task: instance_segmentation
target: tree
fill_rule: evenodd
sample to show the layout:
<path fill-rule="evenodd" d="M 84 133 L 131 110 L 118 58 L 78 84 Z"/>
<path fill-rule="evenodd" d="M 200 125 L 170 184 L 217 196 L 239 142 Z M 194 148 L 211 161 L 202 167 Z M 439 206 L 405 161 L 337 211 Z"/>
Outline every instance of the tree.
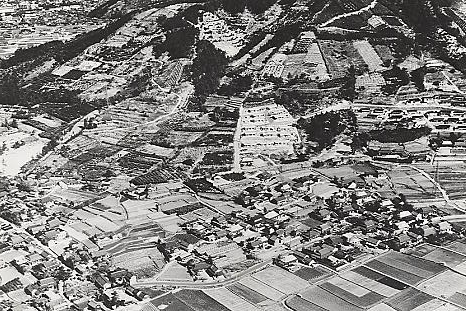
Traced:
<path fill-rule="evenodd" d="M 6 74 L 5 76 L 1 77 L 0 82 L 0 104 L 9 105 L 17 105 L 20 100 L 20 95 L 19 80 L 16 74 Z"/>
<path fill-rule="evenodd" d="M 247 0 L 222 0 L 222 6 L 225 11 L 231 14 L 236 14 L 240 13 L 244 11 L 246 6 Z"/>
<path fill-rule="evenodd" d="M 211 43 L 205 40 L 202 40 L 198 42 L 196 49 L 196 56 L 193 61 L 192 70 L 192 77 L 195 88 L 196 95 L 207 95 L 213 93 L 219 85 L 219 80 L 224 74 L 227 63 L 227 59 L 224 52 L 219 50 Z"/>

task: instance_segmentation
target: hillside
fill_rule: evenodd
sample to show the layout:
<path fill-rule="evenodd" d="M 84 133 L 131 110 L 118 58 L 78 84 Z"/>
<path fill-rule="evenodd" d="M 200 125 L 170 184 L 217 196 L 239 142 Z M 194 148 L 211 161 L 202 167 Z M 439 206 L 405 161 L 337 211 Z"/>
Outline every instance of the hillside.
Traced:
<path fill-rule="evenodd" d="M 236 66 L 248 58 L 253 59 L 270 49 L 277 49 L 285 43 L 298 37 L 301 31 L 314 30 L 319 38 L 337 40 L 369 38 L 379 42 L 390 42 L 392 52 L 415 49 L 416 54 L 422 49 L 430 50 L 460 69 L 464 70 L 463 34 L 445 9 L 451 3 L 438 0 L 395 1 L 381 0 L 274 0 L 252 1 L 243 0 L 179 1 L 175 0 L 155 1 L 142 0 L 138 2 L 117 0 L 107 0 L 91 10 L 89 14 L 107 21 L 107 26 L 85 34 L 69 42 L 51 42 L 38 47 L 19 51 L 11 58 L 0 63 L 1 72 L 0 99 L 2 104 L 19 104 L 25 106 L 40 104 L 40 108 L 70 120 L 111 101 L 134 100 L 146 102 L 158 102 L 158 91 L 153 89 L 153 75 L 164 74 L 165 69 L 177 63 L 184 64 L 176 80 L 182 79 L 188 82 L 193 78 L 189 70 L 197 42 L 207 39 L 213 42 L 216 48 L 222 50 Z M 225 40 L 216 38 L 210 31 L 206 37 L 205 28 L 206 23 L 220 23 L 231 39 Z M 219 21 L 203 20 L 202 12 L 212 12 Z M 220 70 L 212 79 L 219 80 L 222 74 Z M 219 81 L 211 81 L 214 88 Z M 240 65 L 235 71 L 242 70 Z"/>

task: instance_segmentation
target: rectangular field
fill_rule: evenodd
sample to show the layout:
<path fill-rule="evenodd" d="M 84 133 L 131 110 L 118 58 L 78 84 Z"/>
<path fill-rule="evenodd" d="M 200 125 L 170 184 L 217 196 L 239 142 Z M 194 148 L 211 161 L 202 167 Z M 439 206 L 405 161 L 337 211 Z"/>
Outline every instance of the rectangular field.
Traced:
<path fill-rule="evenodd" d="M 344 282 L 338 282 L 333 283 L 329 282 L 326 282 L 318 286 L 326 290 L 336 296 L 352 304 L 362 308 L 367 308 L 378 303 L 382 301 L 385 297 L 374 292 L 366 290 L 366 289 L 356 285 L 356 284 L 349 282 L 349 283 L 353 284 L 355 289 L 358 287 L 364 289 L 364 294 L 362 294 L 362 290 L 358 290 L 360 293 L 360 295 L 356 295 L 356 290 L 352 290 L 351 286 L 346 286 L 342 289 L 341 285 L 336 285 Z M 347 282 L 349 281 L 343 280 Z"/>
<path fill-rule="evenodd" d="M 354 269 L 353 268 L 353 272 L 355 272 L 363 276 L 373 280 L 390 287 L 397 290 L 402 290 L 408 287 L 407 285 L 403 283 L 392 278 L 386 276 L 368 268 L 363 266 L 361 266 Z"/>
<path fill-rule="evenodd" d="M 330 272 L 322 268 L 318 267 L 314 268 L 308 267 L 304 267 L 293 273 L 296 275 L 305 280 L 309 282 L 314 283 L 330 275 Z"/>
<path fill-rule="evenodd" d="M 428 278 L 434 275 L 434 273 L 418 267 L 410 263 L 404 262 L 390 256 L 382 256 L 377 259 L 377 261 L 381 262 L 396 269 L 404 271 L 410 273 L 419 277 L 423 279 Z"/>
<path fill-rule="evenodd" d="M 434 297 L 424 293 L 412 288 L 408 288 L 398 295 L 390 299 L 387 304 L 400 311 L 411 311 L 416 308 L 434 299 Z"/>
<path fill-rule="evenodd" d="M 466 262 L 466 256 L 461 255 L 455 252 L 448 250 L 439 248 L 423 256 L 424 259 L 430 260 L 438 263 L 442 263 L 446 265 L 447 267 L 452 268 L 453 268 L 464 262 Z"/>
<path fill-rule="evenodd" d="M 386 297 L 390 297 L 400 292 L 396 289 L 369 278 L 352 271 L 348 271 L 348 272 L 341 274 L 341 277 L 373 291 L 373 292 L 377 293 Z"/>
<path fill-rule="evenodd" d="M 441 295 L 445 297 L 449 297 L 453 295 L 457 292 L 461 292 L 466 291 L 466 277 L 464 276 L 449 270 L 448 270 L 424 282 L 422 285 L 424 291 L 432 295 Z"/>
<path fill-rule="evenodd" d="M 228 311 L 230 310 L 203 292 L 199 290 L 182 290 L 174 293 L 175 297 L 190 307 L 193 311 Z"/>
<path fill-rule="evenodd" d="M 346 301 L 328 292 L 327 291 L 316 286 L 313 286 L 301 294 L 300 295 L 302 298 L 320 307 L 329 310 L 336 310 L 355 311 L 359 311 L 364 310 L 353 305 Z"/>
<path fill-rule="evenodd" d="M 259 311 L 259 309 L 252 304 L 240 297 L 231 292 L 225 288 L 216 288 L 218 289 L 204 290 L 205 295 L 206 294 L 229 309 L 233 311 Z"/>
<path fill-rule="evenodd" d="M 287 306 L 295 311 L 327 311 L 327 310 L 316 305 L 306 300 L 305 300 L 298 296 L 293 296 L 288 299 L 287 299 L 285 303 Z"/>
<path fill-rule="evenodd" d="M 394 267 L 381 262 L 377 260 L 372 260 L 364 265 L 382 274 L 387 275 L 392 278 L 408 284 L 413 286 L 417 284 L 423 280 L 423 278 L 408 272 L 398 269 Z"/>
<path fill-rule="evenodd" d="M 463 242 L 459 241 L 456 241 L 444 247 L 448 249 L 464 255 L 466 255 L 466 245 L 463 240 Z"/>
<path fill-rule="evenodd" d="M 277 267 L 270 267 L 265 269 L 254 274 L 253 275 L 254 278 L 288 295 L 305 288 L 310 284 L 299 277 L 292 274 L 287 271 Z"/>
<path fill-rule="evenodd" d="M 155 299 L 150 302 L 153 305 L 157 308 L 159 308 L 156 310 L 162 309 L 166 311 L 194 311 L 193 309 L 173 295 L 174 294 L 170 293 L 168 294 Z"/>
<path fill-rule="evenodd" d="M 228 290 L 254 304 L 259 304 L 267 300 L 268 300 L 268 298 L 261 294 L 239 283 L 229 286 L 227 286 Z"/>
<path fill-rule="evenodd" d="M 282 299 L 285 295 L 281 292 L 251 277 L 247 277 L 247 278 L 242 279 L 239 283 L 249 288 L 270 299 L 274 301 L 278 301 Z"/>

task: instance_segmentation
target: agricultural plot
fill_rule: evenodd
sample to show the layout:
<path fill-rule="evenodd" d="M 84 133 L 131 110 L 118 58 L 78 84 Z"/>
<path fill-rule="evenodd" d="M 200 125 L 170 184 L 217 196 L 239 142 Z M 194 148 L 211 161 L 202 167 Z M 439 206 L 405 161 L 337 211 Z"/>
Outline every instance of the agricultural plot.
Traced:
<path fill-rule="evenodd" d="M 299 295 L 304 299 L 324 309 L 331 310 L 359 311 L 364 309 L 359 308 L 337 296 L 336 296 L 325 290 L 315 286 L 308 289 Z"/>
<path fill-rule="evenodd" d="M 175 297 L 189 306 L 192 310 L 197 311 L 228 311 L 230 310 L 212 298 L 201 291 L 195 290 L 182 290 L 174 293 Z"/>
<path fill-rule="evenodd" d="M 388 265 L 377 260 L 373 260 L 365 265 L 370 268 L 383 274 L 388 275 L 393 278 L 413 286 L 417 284 L 423 280 L 423 278 L 411 273 L 404 271 L 392 266 Z"/>
<path fill-rule="evenodd" d="M 313 268 L 308 267 L 304 267 L 293 273 L 306 281 L 313 283 L 317 282 L 325 278 L 330 275 L 330 272 L 325 269 L 319 267 Z"/>
<path fill-rule="evenodd" d="M 361 266 L 354 269 L 352 271 L 367 278 L 375 281 L 399 291 L 404 289 L 408 287 L 407 285 L 390 277 L 388 277 L 382 274 L 363 266 Z"/>
<path fill-rule="evenodd" d="M 361 41 L 357 41 L 353 42 L 353 45 L 361 56 L 368 67 L 370 72 L 376 71 L 382 69 L 383 62 L 382 61 L 376 51 L 369 42 L 368 42 L 364 40 L 359 40 Z"/>
<path fill-rule="evenodd" d="M 466 255 L 466 244 L 460 241 L 456 241 L 448 245 L 444 246 L 446 248 L 455 252 L 460 253 L 464 255 Z"/>
<path fill-rule="evenodd" d="M 411 255 L 418 257 L 422 257 L 431 252 L 435 250 L 436 248 L 435 246 L 428 244 L 424 244 L 417 246 L 415 249 L 410 252 L 410 256 Z"/>
<path fill-rule="evenodd" d="M 232 311 L 259 311 L 259 309 L 252 304 L 240 297 L 236 295 L 227 289 L 225 288 L 216 288 L 218 289 L 206 290 L 203 292 Z"/>
<path fill-rule="evenodd" d="M 370 311 L 397 311 L 397 310 L 384 303 L 381 303 L 367 310 Z"/>
<path fill-rule="evenodd" d="M 438 191 L 432 182 L 427 179 L 420 173 L 408 167 L 397 167 L 390 171 L 388 174 L 396 191 L 399 193 L 403 193 L 409 200 L 420 200 L 435 198 Z"/>
<path fill-rule="evenodd" d="M 336 296 L 352 304 L 362 308 L 366 308 L 376 304 L 382 301 L 385 297 L 369 290 L 354 283 L 339 277 L 336 277 L 331 279 L 327 282 L 321 284 L 318 286 L 324 289 Z"/>
<path fill-rule="evenodd" d="M 430 261 L 394 252 L 390 252 L 390 253 L 380 257 L 376 260 L 371 261 L 366 264 L 367 267 L 405 283 L 412 285 L 416 285 L 423 280 L 431 277 L 445 270 L 445 267 Z"/>
<path fill-rule="evenodd" d="M 452 310 L 456 308 L 451 305 L 446 303 L 438 299 L 433 299 L 413 309 L 413 311 L 428 311 L 437 310 L 440 308 L 445 310 L 445 309 L 449 307 L 450 309 L 448 310 Z"/>
<path fill-rule="evenodd" d="M 151 304 L 155 306 L 157 309 L 155 310 L 174 311 L 194 311 L 194 309 L 193 309 L 173 295 L 174 294 L 170 293 L 169 294 L 162 296 L 151 301 Z"/>
<path fill-rule="evenodd" d="M 305 288 L 309 285 L 306 281 L 282 269 L 275 267 L 270 267 L 254 274 L 253 277 L 258 280 L 278 290 L 283 293 L 288 295 Z"/>
<path fill-rule="evenodd" d="M 452 200 L 465 198 L 466 188 L 466 165 L 460 162 L 438 161 L 433 165 L 429 164 L 420 163 L 414 164 L 418 167 L 422 169 L 430 175 L 432 176 L 436 176 L 436 179 L 442 187 L 448 194 Z M 437 164 L 438 162 L 438 170 L 437 168 Z"/>
<path fill-rule="evenodd" d="M 441 295 L 445 297 L 450 297 L 458 292 L 462 292 L 466 290 L 466 277 L 462 275 L 449 270 L 444 272 L 422 283 L 419 287 L 421 289 L 425 292 L 429 294 L 438 296 Z"/>
<path fill-rule="evenodd" d="M 439 265 L 426 260 L 421 259 L 394 252 L 391 253 L 380 257 L 377 260 L 400 270 L 402 270 L 424 278 L 428 278 L 446 269 Z"/>
<path fill-rule="evenodd" d="M 374 292 L 378 294 L 386 297 L 390 297 L 395 295 L 401 291 L 374 280 L 364 276 L 352 271 L 347 272 L 340 275 L 343 278 L 361 286 Z"/>
<path fill-rule="evenodd" d="M 267 300 L 268 300 L 268 298 L 261 294 L 239 283 L 235 284 L 227 287 L 231 292 L 241 297 L 254 304 L 259 304 Z"/>
<path fill-rule="evenodd" d="M 286 306 L 296 311 L 326 311 L 326 309 L 320 307 L 298 296 L 293 296 L 288 299 L 285 301 Z"/>
<path fill-rule="evenodd" d="M 422 257 L 425 259 L 430 260 L 439 263 L 443 264 L 450 268 L 454 268 L 462 263 L 466 262 L 466 256 L 461 255 L 452 251 L 447 250 L 438 248 Z"/>
<path fill-rule="evenodd" d="M 400 294 L 394 297 L 387 301 L 387 304 L 399 311 L 411 311 L 416 308 L 434 299 L 434 297 L 424 293 L 412 288 L 408 288 Z"/>
<path fill-rule="evenodd" d="M 281 292 L 272 287 L 269 286 L 251 277 L 246 277 L 248 278 L 243 278 L 239 283 L 250 289 L 255 291 L 264 296 L 274 301 L 278 301 L 282 299 L 285 295 Z"/>

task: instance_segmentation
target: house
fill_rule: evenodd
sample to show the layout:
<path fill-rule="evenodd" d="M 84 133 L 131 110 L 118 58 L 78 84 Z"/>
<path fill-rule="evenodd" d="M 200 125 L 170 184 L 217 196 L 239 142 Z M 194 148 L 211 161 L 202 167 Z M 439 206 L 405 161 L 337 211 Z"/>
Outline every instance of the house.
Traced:
<path fill-rule="evenodd" d="M 206 271 L 209 276 L 213 277 L 217 277 L 223 275 L 224 275 L 224 270 L 218 267 L 214 264 L 212 264 Z"/>
<path fill-rule="evenodd" d="M 128 271 L 120 268 L 120 269 L 115 270 L 108 273 L 108 276 L 112 284 L 116 284 L 119 285 L 123 284 L 125 279 L 128 275 Z"/>
<path fill-rule="evenodd" d="M 322 260 L 322 259 L 326 259 L 334 253 L 334 248 L 325 244 L 321 247 L 314 248 L 311 257 Z"/>
<path fill-rule="evenodd" d="M 201 271 L 207 271 L 210 267 L 211 265 L 205 262 L 201 262 L 194 264 L 194 265 L 191 269 L 193 272 L 198 273 Z"/>
<path fill-rule="evenodd" d="M 112 286 L 110 281 L 107 277 L 100 274 L 97 274 L 94 279 L 94 282 L 97 287 L 103 289 L 108 289 Z"/>
<path fill-rule="evenodd" d="M 448 234 L 452 233 L 452 226 L 449 222 L 445 221 L 438 223 L 437 227 L 440 233 L 448 233 Z"/>
<path fill-rule="evenodd" d="M 275 261 L 277 265 L 285 269 L 287 269 L 296 264 L 298 261 L 297 257 L 292 254 L 288 254 L 290 255 L 280 256 Z"/>
<path fill-rule="evenodd" d="M 56 281 L 53 277 L 48 277 L 38 281 L 38 284 L 40 288 L 42 291 L 55 289 L 57 284 Z"/>
<path fill-rule="evenodd" d="M 294 251 L 293 254 L 297 259 L 298 261 L 299 262 L 305 265 L 310 265 L 313 261 L 309 255 L 305 254 L 302 252 L 298 251 Z"/>

